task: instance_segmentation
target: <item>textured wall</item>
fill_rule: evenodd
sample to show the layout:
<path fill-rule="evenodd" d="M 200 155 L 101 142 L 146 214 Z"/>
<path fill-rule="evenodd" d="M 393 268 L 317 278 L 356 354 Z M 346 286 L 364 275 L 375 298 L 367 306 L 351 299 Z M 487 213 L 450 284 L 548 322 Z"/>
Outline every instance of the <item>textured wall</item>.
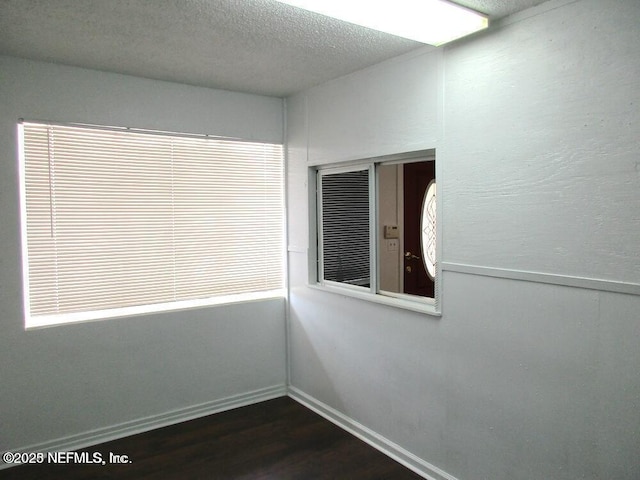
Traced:
<path fill-rule="evenodd" d="M 357 73 L 329 82 L 309 91 L 307 95 L 307 106 L 309 113 L 308 152 L 309 162 L 315 165 L 347 160 L 432 148 L 437 137 L 438 111 L 434 108 L 420 108 L 425 105 L 436 106 L 438 77 L 431 74 L 438 60 L 438 55 L 429 55 L 420 50 L 366 70 L 368 75 Z M 407 61 L 412 58 L 420 58 L 422 61 Z"/>
<path fill-rule="evenodd" d="M 577 276 L 638 284 L 640 267 L 640 179 L 637 166 L 640 131 L 639 34 L 640 4 L 634 0 L 611 2 L 583 0 L 554 2 L 521 14 L 480 37 L 445 48 L 441 64 L 433 54 L 399 58 L 296 96 L 288 101 L 290 156 L 289 192 L 296 212 L 289 215 L 290 237 L 298 247 L 290 253 L 291 287 L 290 319 L 291 381 L 296 388 L 367 427 L 459 480 L 640 479 L 640 421 L 636 411 L 640 401 L 640 312 L 640 296 L 560 285 Z M 497 268 L 498 278 L 444 270 L 442 281 L 442 318 L 434 318 L 306 288 L 308 259 L 303 250 L 308 233 L 305 177 L 309 164 L 335 162 L 356 157 L 400 152 L 422 142 L 436 150 L 444 214 L 440 224 L 444 238 L 442 262 Z M 500 278 L 500 269 L 550 273 L 557 285 Z M 407 118 L 437 120 L 406 126 Z M 388 102 L 404 108 L 371 108 Z M 407 84 L 429 90 L 416 93 Z"/>
<path fill-rule="evenodd" d="M 446 261 L 460 263 L 640 283 L 640 208 L 636 208 L 640 189 L 640 165 L 638 154 L 640 91 L 640 56 L 638 55 L 640 2 L 608 2 L 606 8 L 584 1 L 555 10 L 538 21 L 531 19 L 503 27 L 500 32 L 447 51 L 445 65 L 446 87 L 446 155 L 443 174 L 451 180 L 443 191 L 446 222 L 444 242 Z M 594 12 L 601 7 L 601 16 Z"/>
<path fill-rule="evenodd" d="M 275 300 L 118 319 L 24 331 L 22 307 L 16 125 L 19 118 L 81 122 L 202 133 L 211 133 L 278 142 L 282 139 L 282 102 L 277 99 L 229 93 L 53 65 L 0 57 L 0 243 L 3 249 L 0 259 L 0 364 L 2 368 L 2 387 L 0 391 L 0 450 L 34 445 L 171 412 L 285 383 L 284 301 Z"/>

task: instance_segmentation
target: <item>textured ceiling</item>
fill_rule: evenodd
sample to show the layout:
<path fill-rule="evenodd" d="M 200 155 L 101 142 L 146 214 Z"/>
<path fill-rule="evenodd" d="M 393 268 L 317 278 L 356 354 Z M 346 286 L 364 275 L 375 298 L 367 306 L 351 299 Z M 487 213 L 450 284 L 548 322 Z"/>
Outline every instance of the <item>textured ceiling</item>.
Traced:
<path fill-rule="evenodd" d="M 274 0 L 0 0 L 0 54 L 47 61 L 194 85 L 276 96 L 285 96 L 423 46 L 419 43 L 367 29 L 287 6 Z M 459 0 L 458 3 L 485 13 L 495 19 L 541 3 L 546 0 Z"/>

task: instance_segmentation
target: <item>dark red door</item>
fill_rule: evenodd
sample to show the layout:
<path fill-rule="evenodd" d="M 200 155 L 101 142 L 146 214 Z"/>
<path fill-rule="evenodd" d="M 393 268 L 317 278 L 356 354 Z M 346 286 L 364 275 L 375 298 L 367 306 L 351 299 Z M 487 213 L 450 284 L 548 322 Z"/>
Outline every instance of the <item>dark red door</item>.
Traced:
<path fill-rule="evenodd" d="M 423 203 L 427 188 L 430 182 L 435 179 L 435 161 L 424 161 L 404 164 L 404 250 L 403 254 L 404 262 L 404 293 L 434 298 L 435 282 L 429 276 L 426 269 L 421 246 L 421 220 Z"/>

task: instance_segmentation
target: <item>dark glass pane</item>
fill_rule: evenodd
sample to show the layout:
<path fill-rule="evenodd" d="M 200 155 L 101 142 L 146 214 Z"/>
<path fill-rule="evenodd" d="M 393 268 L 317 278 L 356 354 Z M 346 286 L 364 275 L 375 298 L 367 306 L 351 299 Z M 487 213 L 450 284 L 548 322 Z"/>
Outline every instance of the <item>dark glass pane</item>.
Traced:
<path fill-rule="evenodd" d="M 323 259 L 324 279 L 332 281 L 368 287 L 370 283 L 370 249 L 369 220 L 369 179 L 367 170 L 359 171 L 322 175 L 322 211 Z"/>

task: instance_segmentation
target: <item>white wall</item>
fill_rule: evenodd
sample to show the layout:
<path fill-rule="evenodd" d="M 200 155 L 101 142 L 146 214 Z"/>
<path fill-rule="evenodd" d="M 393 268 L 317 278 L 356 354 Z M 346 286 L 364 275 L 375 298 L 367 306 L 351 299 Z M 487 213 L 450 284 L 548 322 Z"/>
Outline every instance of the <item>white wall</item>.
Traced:
<path fill-rule="evenodd" d="M 302 398 L 377 442 L 410 465 L 437 478 L 508 480 L 521 479 L 640 479 L 640 373 L 640 144 L 640 29 L 640 4 L 635 0 L 604 2 L 598 0 L 552 1 L 511 18 L 482 35 L 435 52 L 428 49 L 334 81 L 288 99 L 290 282 L 290 346 L 292 387 Z M 443 236 L 442 318 L 430 317 L 307 288 L 308 256 L 307 168 L 311 165 L 435 147 L 443 217 L 439 223 Z"/>
<path fill-rule="evenodd" d="M 637 141 L 640 136 L 638 117 L 640 97 L 640 60 L 637 49 L 640 41 L 640 1 L 591 2 L 581 1 L 541 16 L 504 26 L 497 34 L 447 50 L 445 65 L 446 87 L 446 178 L 452 178 L 443 191 L 446 220 L 445 239 L 446 261 L 634 283 L 640 283 L 640 213 L 637 207 L 640 175 Z"/>
<path fill-rule="evenodd" d="M 384 63 L 385 65 L 368 69 L 369 74 L 353 74 L 317 87 L 306 93 L 309 125 L 308 132 L 308 152 L 309 162 L 316 165 L 343 160 L 350 160 L 396 153 L 401 145 L 403 153 L 432 147 L 437 138 L 438 110 L 433 108 L 425 109 L 418 106 L 436 104 L 438 92 L 437 87 L 438 77 L 430 74 L 438 58 L 419 54 L 423 61 L 406 61 L 416 53 Z"/>
<path fill-rule="evenodd" d="M 83 445 L 110 435 L 119 435 L 184 416 L 202 414 L 231 404 L 284 393 L 285 363 L 284 303 L 282 299 L 126 318 L 24 331 L 22 307 L 16 125 L 19 118 L 77 122 L 245 137 L 254 140 L 282 142 L 282 101 L 278 99 L 204 89 L 43 63 L 0 57 L 0 244 L 3 250 L 0 256 L 0 364 L 2 368 L 0 395 L 0 451 L 35 445 L 54 447 Z"/>
<path fill-rule="evenodd" d="M 378 172 L 379 203 L 377 212 L 379 220 L 378 233 L 383 239 L 384 235 L 384 225 L 397 226 L 399 232 L 403 232 L 403 219 L 398 210 L 398 183 L 402 174 L 401 165 L 388 165 L 380 168 Z M 400 248 L 400 238 L 392 240 L 386 239 L 381 242 L 379 253 L 380 262 L 379 271 L 380 289 L 393 292 L 401 292 L 401 281 L 402 263 Z"/>

